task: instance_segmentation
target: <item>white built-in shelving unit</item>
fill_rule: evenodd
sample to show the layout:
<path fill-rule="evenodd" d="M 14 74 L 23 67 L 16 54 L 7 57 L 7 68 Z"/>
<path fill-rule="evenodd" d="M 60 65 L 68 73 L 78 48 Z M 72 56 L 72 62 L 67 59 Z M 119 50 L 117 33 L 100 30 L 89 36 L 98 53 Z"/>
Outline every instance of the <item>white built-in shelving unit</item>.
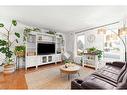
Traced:
<path fill-rule="evenodd" d="M 40 33 L 36 32 L 31 32 L 29 35 L 29 36 L 26 42 L 26 62 L 25 67 L 26 69 L 30 67 L 36 67 L 36 68 L 40 65 L 55 63 L 62 61 L 62 53 L 64 52 L 65 48 L 65 46 L 64 35 L 60 34 L 61 33 L 57 34 L 53 35 L 53 34 L 42 33 L 38 32 Z M 37 52 L 37 44 L 40 43 L 55 43 L 55 52 L 54 54 L 38 55 Z"/>

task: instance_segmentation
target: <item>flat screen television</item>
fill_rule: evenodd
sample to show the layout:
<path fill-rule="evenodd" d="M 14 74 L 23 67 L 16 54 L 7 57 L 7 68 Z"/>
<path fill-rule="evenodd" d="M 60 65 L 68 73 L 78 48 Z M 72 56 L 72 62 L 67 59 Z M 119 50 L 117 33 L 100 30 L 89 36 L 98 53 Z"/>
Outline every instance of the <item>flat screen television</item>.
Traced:
<path fill-rule="evenodd" d="M 39 55 L 50 54 L 54 54 L 55 52 L 55 43 L 38 43 L 37 48 L 37 54 Z"/>

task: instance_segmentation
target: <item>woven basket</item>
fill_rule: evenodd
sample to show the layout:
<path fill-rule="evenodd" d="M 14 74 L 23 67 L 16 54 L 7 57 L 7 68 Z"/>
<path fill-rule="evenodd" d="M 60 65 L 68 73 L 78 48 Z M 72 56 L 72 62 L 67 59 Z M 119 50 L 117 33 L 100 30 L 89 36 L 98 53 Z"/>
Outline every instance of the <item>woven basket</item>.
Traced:
<path fill-rule="evenodd" d="M 6 74 L 10 74 L 14 72 L 15 70 L 15 65 L 13 64 L 7 64 L 9 65 L 4 65 L 4 69 L 3 73 Z"/>

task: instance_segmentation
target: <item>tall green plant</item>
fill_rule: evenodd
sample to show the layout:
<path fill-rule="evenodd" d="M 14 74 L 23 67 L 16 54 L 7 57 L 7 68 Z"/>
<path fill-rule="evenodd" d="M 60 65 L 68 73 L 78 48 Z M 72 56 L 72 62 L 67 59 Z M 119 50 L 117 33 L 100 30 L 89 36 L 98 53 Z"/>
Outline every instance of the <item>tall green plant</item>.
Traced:
<path fill-rule="evenodd" d="M 12 20 L 11 23 L 10 27 L 9 28 L 8 30 L 3 23 L 0 23 L 0 28 L 3 28 L 6 32 L 7 33 L 3 32 L 5 33 L 0 32 L 1 35 L 5 37 L 5 39 L 0 39 L 0 52 L 4 54 L 5 54 L 6 58 L 5 59 L 7 64 L 11 63 L 9 62 L 12 61 L 13 50 L 12 52 L 11 48 L 14 42 L 17 42 L 18 44 L 18 39 L 16 39 L 21 37 L 20 36 L 20 34 L 16 32 L 14 32 L 11 30 L 12 26 L 16 27 L 17 25 L 17 21 L 16 20 Z M 17 37 L 15 40 L 12 41 L 10 38 L 10 35 L 13 34 Z"/>

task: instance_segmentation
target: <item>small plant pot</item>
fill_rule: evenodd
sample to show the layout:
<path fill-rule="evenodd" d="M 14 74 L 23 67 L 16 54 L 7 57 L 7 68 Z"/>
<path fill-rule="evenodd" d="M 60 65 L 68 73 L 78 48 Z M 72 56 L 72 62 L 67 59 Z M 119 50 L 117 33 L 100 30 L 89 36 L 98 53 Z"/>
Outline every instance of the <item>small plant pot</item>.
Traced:
<path fill-rule="evenodd" d="M 65 63 L 65 68 L 69 68 L 68 67 Z"/>
<path fill-rule="evenodd" d="M 4 65 L 4 68 L 3 73 L 6 74 L 10 74 L 14 72 L 15 70 L 15 65 L 13 64 L 6 64 L 8 65 Z"/>
<path fill-rule="evenodd" d="M 24 57 L 25 56 L 25 52 L 17 51 L 16 54 L 17 57 Z"/>

